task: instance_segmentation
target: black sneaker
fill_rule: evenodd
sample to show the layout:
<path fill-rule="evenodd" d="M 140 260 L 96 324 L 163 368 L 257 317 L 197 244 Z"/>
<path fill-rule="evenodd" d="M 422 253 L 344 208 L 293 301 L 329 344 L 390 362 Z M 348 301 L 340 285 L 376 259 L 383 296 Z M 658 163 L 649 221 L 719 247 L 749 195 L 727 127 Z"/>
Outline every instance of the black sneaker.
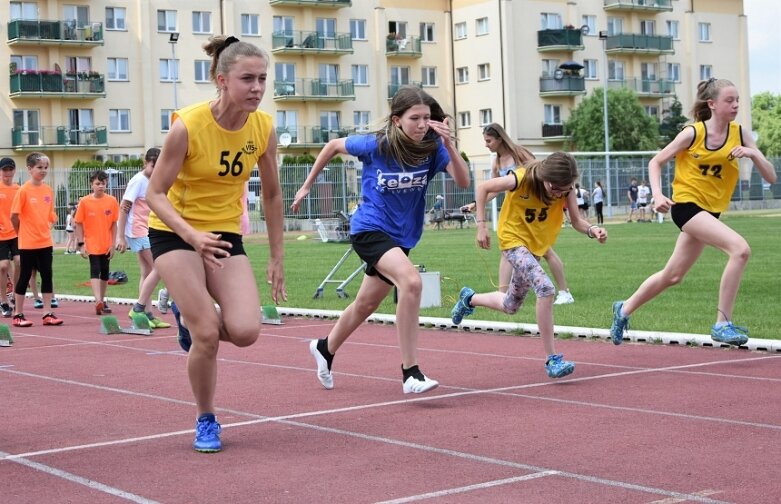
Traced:
<path fill-rule="evenodd" d="M 8 303 L 3 303 L 1 304 L 0 305 L 0 309 L 2 312 L 2 316 L 5 317 L 10 317 L 13 313 L 13 311 L 11 307 Z"/>

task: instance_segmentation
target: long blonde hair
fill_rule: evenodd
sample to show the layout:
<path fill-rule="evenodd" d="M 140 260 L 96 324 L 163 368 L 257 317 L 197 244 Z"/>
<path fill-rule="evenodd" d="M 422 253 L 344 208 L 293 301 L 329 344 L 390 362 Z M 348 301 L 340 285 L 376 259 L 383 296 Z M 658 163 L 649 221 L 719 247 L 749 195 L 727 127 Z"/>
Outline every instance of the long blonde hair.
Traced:
<path fill-rule="evenodd" d="M 707 102 L 710 100 L 716 100 L 723 88 L 730 87 L 735 87 L 733 83 L 726 79 L 721 79 L 712 78 L 700 82 L 697 87 L 697 95 L 691 111 L 695 121 L 705 121 L 711 118 L 712 114 Z"/>
<path fill-rule="evenodd" d="M 525 194 L 531 194 L 547 205 L 551 204 L 553 200 L 549 195 L 543 182 L 547 182 L 558 187 L 571 186 L 578 177 L 577 163 L 573 156 L 564 152 L 554 152 L 546 158 L 532 161 L 527 165 L 525 174 L 518 188 Z M 565 193 L 562 197 L 566 197 Z"/>
<path fill-rule="evenodd" d="M 500 146 L 506 148 L 510 153 L 516 166 L 522 165 L 524 166 L 536 157 L 526 148 L 512 141 L 507 133 L 502 126 L 497 123 L 492 123 L 484 127 L 483 131 L 483 135 L 487 135 L 499 140 Z M 492 166 L 492 177 L 498 177 L 500 168 L 499 163 L 501 156 L 497 155 Z"/>

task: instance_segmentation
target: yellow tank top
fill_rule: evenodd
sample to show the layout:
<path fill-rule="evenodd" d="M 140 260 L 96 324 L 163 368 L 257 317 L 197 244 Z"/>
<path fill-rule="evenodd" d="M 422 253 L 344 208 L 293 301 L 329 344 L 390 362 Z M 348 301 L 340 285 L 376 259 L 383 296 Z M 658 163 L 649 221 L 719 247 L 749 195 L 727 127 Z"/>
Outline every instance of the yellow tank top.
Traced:
<path fill-rule="evenodd" d="M 182 120 L 188 132 L 188 147 L 184 162 L 178 175 L 166 195 L 176 211 L 194 228 L 201 231 L 222 231 L 240 234 L 240 219 L 243 210 L 241 200 L 244 190 L 244 183 L 249 179 L 251 172 L 266 149 L 272 125 L 271 115 L 261 111 L 251 113 L 243 127 L 236 131 L 228 131 L 219 126 L 213 116 L 208 101 L 186 107 L 175 113 L 172 120 Z M 149 218 L 149 227 L 159 230 L 172 231 L 152 211 Z"/>
<path fill-rule="evenodd" d="M 704 122 L 697 122 L 690 126 L 695 130 L 695 137 L 688 149 L 677 154 L 675 160 L 675 174 L 672 186 L 674 203 L 693 203 L 710 212 L 722 212 L 727 209 L 739 177 L 739 162 L 729 154 L 736 147 L 742 145 L 742 134 L 740 124 L 730 121 L 727 136 L 722 146 L 712 150 L 706 146 L 707 129 Z"/>
<path fill-rule="evenodd" d="M 539 199 L 531 194 L 521 193 L 520 186 L 526 170 L 522 167 L 512 172 L 517 180 L 515 189 L 506 192 L 505 198 L 500 212 L 498 229 L 497 233 L 501 251 L 519 247 L 525 247 L 536 256 L 542 256 L 553 245 L 560 231 L 564 217 L 564 205 L 566 197 L 555 198 L 550 205 L 546 205 Z"/>

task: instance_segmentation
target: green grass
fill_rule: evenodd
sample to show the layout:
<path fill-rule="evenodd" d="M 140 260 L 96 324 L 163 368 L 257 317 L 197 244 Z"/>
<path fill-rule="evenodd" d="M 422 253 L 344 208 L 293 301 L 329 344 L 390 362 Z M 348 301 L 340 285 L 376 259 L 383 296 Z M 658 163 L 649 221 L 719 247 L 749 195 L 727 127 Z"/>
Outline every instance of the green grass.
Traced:
<path fill-rule="evenodd" d="M 609 328 L 612 301 L 627 298 L 649 275 L 663 267 L 670 255 L 679 231 L 669 220 L 666 224 L 608 223 L 608 243 L 601 245 L 568 228 L 562 230 L 555 248 L 565 265 L 568 282 L 576 303 L 555 308 L 555 324 L 560 325 Z M 779 339 L 781 291 L 778 278 L 781 261 L 781 213 L 726 214 L 722 220 L 744 236 L 752 247 L 752 257 L 744 275 L 733 318 L 736 324 L 749 326 L 751 337 Z M 500 257 L 494 236 L 491 250 L 485 251 L 475 246 L 475 228 L 435 231 L 427 228 L 421 241 L 409 256 L 415 264 L 425 264 L 427 271 L 440 271 L 443 307 L 420 310 L 422 316 L 447 317 L 461 286 L 468 285 L 479 292 L 493 291 Z M 681 285 L 671 288 L 633 314 L 631 328 L 639 330 L 655 330 L 706 334 L 715 319 L 719 281 L 727 258 L 715 249 L 707 248 Z M 344 309 L 353 298 L 341 299 L 335 294 L 335 284 L 327 285 L 322 299 L 313 299 L 316 288 L 350 245 L 345 243 L 323 243 L 312 233 L 303 241 L 292 233 L 286 236 L 285 248 L 286 282 L 289 298 L 282 306 L 336 310 Z M 79 285 L 88 279 L 88 262 L 77 256 L 64 256 L 60 251 L 55 257 L 55 285 L 57 293 L 91 295 L 90 288 Z M 265 282 L 265 266 L 268 252 L 261 235 L 247 239 L 247 249 L 258 279 L 263 303 L 270 303 L 269 289 Z M 109 297 L 135 297 L 138 271 L 134 255 L 127 253 L 115 257 L 111 264 L 112 271 L 122 268 L 131 278 L 129 284 L 109 287 Z M 485 309 L 476 310 L 473 319 L 534 323 L 534 298 L 532 294 L 516 315 L 511 316 Z M 353 253 L 336 278 L 344 278 L 361 263 Z M 395 306 L 390 295 L 380 306 L 378 313 L 395 313 Z M 355 296 L 362 278 L 361 274 L 346 287 L 346 293 Z"/>

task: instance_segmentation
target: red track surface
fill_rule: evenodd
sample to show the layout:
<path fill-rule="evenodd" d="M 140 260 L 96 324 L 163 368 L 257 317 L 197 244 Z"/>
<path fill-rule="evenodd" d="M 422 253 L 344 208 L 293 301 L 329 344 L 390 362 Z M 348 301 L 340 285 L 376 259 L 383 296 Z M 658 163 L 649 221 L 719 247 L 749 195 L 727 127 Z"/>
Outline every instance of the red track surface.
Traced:
<path fill-rule="evenodd" d="M 544 376 L 542 344 L 538 338 L 433 330 L 421 331 L 419 357 L 422 370 L 442 383 L 435 391 L 419 396 L 402 395 L 395 326 L 366 324 L 342 347 L 334 363 L 335 389 L 327 392 L 318 384 L 307 346 L 308 338 L 326 335 L 333 322 L 319 319 L 287 319 L 282 326 L 265 326 L 257 344 L 242 350 L 226 344 L 220 350 L 217 414 L 223 426 L 223 453 L 202 455 L 191 450 L 195 410 L 185 371 L 186 355 L 177 349 L 174 329 L 156 331 L 154 336 L 102 335 L 90 304 L 63 302 L 61 327 L 42 327 L 34 310 L 27 310 L 36 327 L 13 330 L 15 346 L 0 349 L 2 429 L 0 433 L 0 501 L 4 504 L 64 502 L 93 503 L 117 502 L 346 503 L 394 502 L 635 503 L 711 502 L 772 503 L 779 502 L 781 445 L 780 395 L 781 355 L 736 350 L 624 344 L 620 348 L 600 341 L 558 340 L 558 350 L 577 363 L 575 374 L 557 382 Z"/>

